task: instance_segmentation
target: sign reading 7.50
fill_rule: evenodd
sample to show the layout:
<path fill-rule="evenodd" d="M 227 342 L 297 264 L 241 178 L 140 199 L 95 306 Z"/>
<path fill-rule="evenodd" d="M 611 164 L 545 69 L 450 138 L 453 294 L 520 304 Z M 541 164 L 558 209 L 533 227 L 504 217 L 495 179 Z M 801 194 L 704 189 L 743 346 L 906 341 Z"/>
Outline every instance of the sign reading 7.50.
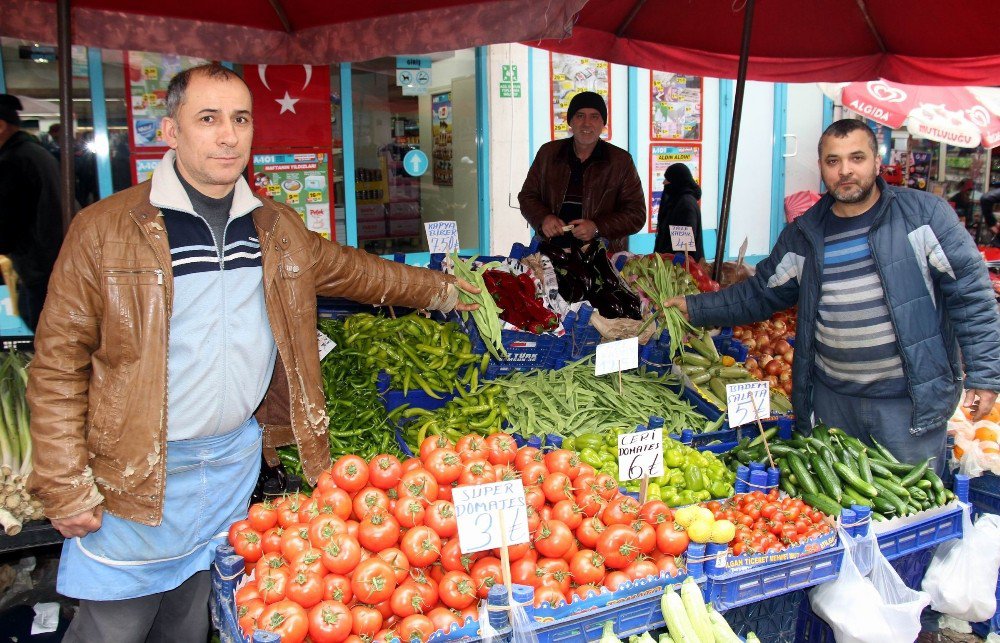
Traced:
<path fill-rule="evenodd" d="M 511 545 L 529 542 L 526 502 L 522 481 L 516 480 L 487 484 L 456 487 L 453 491 L 453 502 L 455 506 L 460 549 L 461 553 L 471 553 L 501 547 L 504 543 Z M 501 532 L 501 523 L 506 534 L 506 539 Z"/>
<path fill-rule="evenodd" d="M 654 429 L 637 431 L 632 433 L 618 434 L 618 453 L 619 475 L 620 480 L 624 481 L 637 479 L 645 477 L 654 477 L 663 475 L 663 444 L 662 429 Z"/>

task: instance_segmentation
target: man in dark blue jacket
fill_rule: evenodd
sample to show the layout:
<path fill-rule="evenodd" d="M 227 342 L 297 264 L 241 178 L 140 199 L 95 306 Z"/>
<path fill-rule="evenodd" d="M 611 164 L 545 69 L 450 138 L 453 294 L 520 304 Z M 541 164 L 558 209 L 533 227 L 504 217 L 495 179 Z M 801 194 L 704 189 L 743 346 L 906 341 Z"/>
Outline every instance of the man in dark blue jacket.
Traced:
<path fill-rule="evenodd" d="M 793 366 L 793 404 L 800 430 L 808 432 L 818 420 L 839 427 L 864 440 L 877 439 L 903 461 L 916 463 L 933 456 L 939 471 L 944 463 L 946 424 L 966 387 L 965 405 L 977 420 L 989 413 L 1000 390 L 1000 319 L 984 263 L 972 240 L 946 201 L 922 191 L 888 186 L 879 176 L 880 162 L 874 134 L 862 121 L 848 119 L 833 123 L 819 140 L 819 168 L 829 192 L 812 208 L 784 229 L 769 257 L 760 263 L 753 278 L 722 291 L 668 300 L 698 326 L 735 325 L 766 319 L 775 312 L 798 304 L 798 319 Z"/>

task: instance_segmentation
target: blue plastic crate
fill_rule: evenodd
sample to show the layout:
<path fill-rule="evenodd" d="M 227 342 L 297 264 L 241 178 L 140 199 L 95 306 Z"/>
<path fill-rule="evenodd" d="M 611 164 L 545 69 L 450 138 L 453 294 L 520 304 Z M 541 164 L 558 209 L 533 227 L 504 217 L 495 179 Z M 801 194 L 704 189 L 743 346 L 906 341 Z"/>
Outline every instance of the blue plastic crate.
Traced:
<path fill-rule="evenodd" d="M 923 550 L 927 550 L 945 541 L 962 537 L 963 529 L 962 509 L 957 505 L 945 511 L 932 511 L 931 515 L 896 529 L 877 533 L 879 546 L 884 556 L 891 561 Z"/>
<path fill-rule="evenodd" d="M 549 334 L 538 335 L 519 331 L 502 330 L 501 339 L 509 359 L 499 361 L 491 358 L 485 372 L 480 374 L 480 379 L 489 380 L 514 372 L 538 369 L 555 370 L 565 365 L 568 342 L 564 338 Z M 473 352 L 480 354 L 486 353 L 486 346 L 471 318 L 468 322 L 459 322 L 470 338 Z"/>
<path fill-rule="evenodd" d="M 970 479 L 969 488 L 969 500 L 977 513 L 985 513 L 1000 514 L 1000 477 L 990 473 L 985 473 L 978 477 Z"/>
<path fill-rule="evenodd" d="M 380 372 L 376 385 L 377 389 L 384 399 L 387 411 L 391 411 L 405 404 L 412 408 L 418 408 L 432 410 L 439 408 L 455 397 L 455 393 L 434 391 L 439 397 L 432 397 L 419 388 L 412 388 L 404 395 L 402 390 L 389 389 L 389 376 L 384 372 Z"/>
<path fill-rule="evenodd" d="M 731 571 L 709 577 L 708 596 L 717 610 L 723 611 L 813 586 L 835 578 L 838 574 L 843 554 L 843 545 L 838 542 L 832 546 L 814 553 L 789 560 Z"/>
<path fill-rule="evenodd" d="M 594 641 L 599 640 L 605 621 L 613 621 L 616 635 L 623 639 L 631 635 L 648 632 L 665 626 L 660 601 L 665 584 L 679 584 L 686 576 L 682 574 L 675 578 L 644 579 L 636 582 L 634 586 L 622 589 L 610 594 L 606 592 L 588 599 L 588 603 L 575 607 L 566 605 L 556 610 L 541 611 L 530 606 L 526 607 L 529 618 L 536 622 L 532 629 L 540 643 L 552 643 Z"/>
<path fill-rule="evenodd" d="M 912 589 L 916 590 L 920 590 L 922 581 L 934 553 L 933 547 L 928 549 L 918 550 L 890 561 L 891 564 L 905 584 Z"/>
<path fill-rule="evenodd" d="M 566 315 L 563 321 L 566 334 L 563 338 L 567 343 L 565 356 L 567 361 L 575 361 L 596 353 L 596 347 L 602 342 L 602 337 L 597 329 L 589 323 L 594 310 L 589 304 L 585 303 L 576 313 L 571 312 Z"/>
<path fill-rule="evenodd" d="M 1000 580 L 998 580 L 996 591 L 996 596 L 998 603 L 998 607 L 993 617 L 988 621 L 971 624 L 974 633 L 981 637 L 985 638 L 991 633 L 1000 634 Z"/>
<path fill-rule="evenodd" d="M 796 639 L 797 624 L 800 612 L 800 604 L 809 602 L 804 597 L 804 591 L 798 590 L 735 608 L 722 614 L 737 635 L 743 636 L 752 631 L 764 643 L 793 643 Z"/>

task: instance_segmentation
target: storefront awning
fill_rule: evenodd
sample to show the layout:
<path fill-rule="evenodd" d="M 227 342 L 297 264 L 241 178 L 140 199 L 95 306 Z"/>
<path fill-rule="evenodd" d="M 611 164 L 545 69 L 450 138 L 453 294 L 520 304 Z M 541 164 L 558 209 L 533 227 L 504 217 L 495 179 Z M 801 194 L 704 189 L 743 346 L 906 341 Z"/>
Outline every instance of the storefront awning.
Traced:
<path fill-rule="evenodd" d="M 906 3 L 895 0 L 757 0 L 754 14 L 747 79 L 777 82 L 846 82 L 882 79 L 903 83 L 926 85 L 1000 85 L 1000 42 L 995 31 L 1000 23 L 1000 3 L 995 0 L 965 0 L 958 2 L 927 0 Z M 569 38 L 525 43 L 554 51 L 589 56 L 624 65 L 719 78 L 737 78 L 746 0 L 590 0 L 583 8 Z"/>
<path fill-rule="evenodd" d="M 99 48 L 170 53 L 241 63 L 294 64 L 323 64 L 358 61 L 399 54 L 419 54 L 491 44 L 565 37 L 570 32 L 573 18 L 587 0 L 315 0 L 217 0 L 201 3 L 190 0 L 154 3 L 131 0 L 72 0 L 72 43 Z M 52 0 L 4 0 L 0 5 L 0 35 L 52 44 L 57 42 L 56 3 Z"/>

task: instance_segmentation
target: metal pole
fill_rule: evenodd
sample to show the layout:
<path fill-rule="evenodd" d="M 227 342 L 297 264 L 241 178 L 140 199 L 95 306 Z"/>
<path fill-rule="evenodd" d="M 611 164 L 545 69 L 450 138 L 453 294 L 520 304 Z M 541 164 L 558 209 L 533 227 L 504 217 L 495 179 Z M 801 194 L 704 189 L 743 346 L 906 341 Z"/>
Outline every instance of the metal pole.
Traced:
<path fill-rule="evenodd" d="M 746 0 L 742 40 L 734 102 L 734 107 L 720 214 L 714 270 L 714 280 L 720 281 L 726 246 L 735 168 L 747 71 L 750 41 L 755 0 Z"/>
<path fill-rule="evenodd" d="M 62 202 L 62 213 L 63 233 L 65 233 L 75 212 L 74 139 L 73 130 L 72 79 L 72 58 L 70 0 L 57 0 L 58 69 L 61 129 L 59 137 Z"/>

